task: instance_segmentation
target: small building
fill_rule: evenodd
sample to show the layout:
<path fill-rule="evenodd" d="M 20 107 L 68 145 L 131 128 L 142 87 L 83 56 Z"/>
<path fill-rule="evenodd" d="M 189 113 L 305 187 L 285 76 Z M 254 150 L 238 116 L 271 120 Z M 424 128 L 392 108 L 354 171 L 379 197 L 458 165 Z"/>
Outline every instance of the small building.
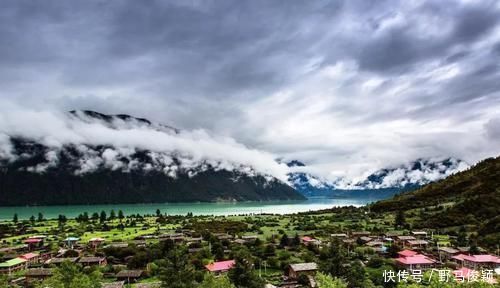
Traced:
<path fill-rule="evenodd" d="M 412 230 L 411 235 L 417 238 L 418 239 L 423 239 L 427 238 L 428 235 L 426 231 L 413 231 Z"/>
<path fill-rule="evenodd" d="M 205 267 L 209 272 L 217 274 L 223 273 L 228 271 L 234 267 L 235 263 L 235 261 L 233 260 L 229 260 L 225 261 L 222 261 L 216 262 L 206 265 L 205 266 Z"/>
<path fill-rule="evenodd" d="M 460 251 L 456 249 L 449 247 L 439 247 L 438 249 L 438 253 L 443 260 L 450 260 L 452 257 L 457 255 L 460 254 Z"/>
<path fill-rule="evenodd" d="M 493 255 L 486 254 L 478 255 L 471 255 L 459 254 L 451 258 L 459 264 L 470 269 L 474 270 L 495 269 L 500 267 L 500 257 Z"/>
<path fill-rule="evenodd" d="M 19 258 L 25 259 L 27 261 L 27 265 L 29 266 L 40 263 L 41 257 L 39 253 L 27 253 L 22 255 Z"/>
<path fill-rule="evenodd" d="M 425 249 L 429 243 L 425 240 L 415 239 L 417 240 L 410 240 L 406 241 L 404 246 L 414 250 Z"/>
<path fill-rule="evenodd" d="M 28 238 L 23 241 L 27 246 L 29 251 L 37 250 L 42 248 L 44 244 L 44 240 L 40 238 Z"/>
<path fill-rule="evenodd" d="M 116 275 L 116 278 L 121 281 L 123 281 L 127 284 L 134 283 L 142 277 L 143 273 L 143 271 L 141 270 L 121 270 L 123 271 L 119 271 Z"/>
<path fill-rule="evenodd" d="M 287 275 L 290 279 L 297 279 L 301 275 L 313 276 L 315 275 L 317 270 L 318 270 L 317 263 L 311 262 L 307 263 L 303 263 L 291 264 L 288 266 Z"/>
<path fill-rule="evenodd" d="M 361 241 L 363 243 L 367 243 L 373 240 L 372 238 L 366 236 L 362 236 L 358 238 L 360 242 Z"/>
<path fill-rule="evenodd" d="M 230 240 L 234 239 L 234 236 L 226 233 L 215 233 L 213 234 L 217 239 L 222 240 Z"/>
<path fill-rule="evenodd" d="M 399 257 L 395 259 L 396 264 L 400 267 L 404 269 L 409 271 L 418 270 L 424 270 L 433 268 L 435 266 L 436 262 L 434 259 L 410 250 L 404 250 L 399 252 L 398 253 Z"/>
<path fill-rule="evenodd" d="M 105 243 L 105 239 L 98 237 L 94 237 L 96 238 L 91 238 L 89 241 L 89 246 L 94 249 L 98 248 L 104 241 Z"/>
<path fill-rule="evenodd" d="M 312 237 L 308 236 L 304 236 L 301 238 L 301 242 L 305 245 L 307 246 L 312 245 L 317 246 L 321 245 L 321 241 Z"/>
<path fill-rule="evenodd" d="M 403 247 L 407 247 L 407 241 L 409 241 L 418 240 L 413 236 L 404 235 L 400 236 L 396 236 L 395 239 L 396 244 Z"/>
<path fill-rule="evenodd" d="M 30 283 L 34 281 L 42 281 L 52 276 L 53 274 L 52 269 L 46 268 L 35 268 L 31 269 L 28 269 L 25 274 L 27 284 L 28 283 Z"/>
<path fill-rule="evenodd" d="M 329 235 L 332 237 L 330 238 L 337 238 L 339 239 L 348 238 L 348 235 L 345 233 L 337 233 Z"/>
<path fill-rule="evenodd" d="M 245 236 L 241 236 L 241 240 L 242 238 L 247 243 L 251 243 L 255 242 L 258 238 L 258 236 L 254 235 L 243 235 Z"/>
<path fill-rule="evenodd" d="M 2 263 L 0 263 L 0 274 L 5 274 L 10 275 L 15 272 L 27 269 L 27 260 L 26 260 L 22 258 L 15 258 L 9 260 Z"/>
<path fill-rule="evenodd" d="M 70 249 L 73 249 L 75 245 L 80 239 L 81 238 L 75 237 L 67 237 L 64 241 L 65 245 Z"/>
<path fill-rule="evenodd" d="M 105 257 L 81 257 L 77 262 L 84 266 L 103 266 L 107 265 L 107 262 Z"/>

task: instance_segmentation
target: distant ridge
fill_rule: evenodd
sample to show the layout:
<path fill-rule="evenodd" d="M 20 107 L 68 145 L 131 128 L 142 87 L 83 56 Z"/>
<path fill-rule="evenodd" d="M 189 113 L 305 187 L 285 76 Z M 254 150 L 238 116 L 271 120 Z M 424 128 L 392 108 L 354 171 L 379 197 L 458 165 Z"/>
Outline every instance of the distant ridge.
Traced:
<path fill-rule="evenodd" d="M 193 156 L 174 149 L 170 152 L 152 151 L 139 147 L 104 145 L 93 143 L 66 143 L 61 146 L 52 146 L 30 138 L 14 136 L 9 136 L 11 158 L 0 159 L 0 206 L 29 205 L 105 204 L 120 203 L 184 202 L 290 200 L 302 200 L 306 198 L 285 183 L 272 176 L 258 172 L 253 167 L 240 164 L 207 159 L 193 160 Z M 178 129 L 165 125 L 152 122 L 146 119 L 123 114 L 108 115 L 93 111 L 86 111 L 73 110 L 68 113 L 69 120 L 79 124 L 89 124 L 102 125 L 113 130 L 136 131 L 142 132 L 154 129 L 154 135 L 168 134 L 173 135 L 180 133 Z"/>

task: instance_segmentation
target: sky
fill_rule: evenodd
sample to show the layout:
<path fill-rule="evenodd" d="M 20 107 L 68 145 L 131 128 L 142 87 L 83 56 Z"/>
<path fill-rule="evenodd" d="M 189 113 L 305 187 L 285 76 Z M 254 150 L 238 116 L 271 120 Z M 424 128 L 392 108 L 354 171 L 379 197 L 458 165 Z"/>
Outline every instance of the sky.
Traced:
<path fill-rule="evenodd" d="M 4 122 L 2 134 L 8 129 L 26 129 L 15 115 L 39 115 L 31 130 L 51 124 L 54 116 L 68 110 L 87 109 L 112 114 L 125 113 L 170 125 L 190 133 L 207 135 L 239 147 L 234 153 L 246 148 L 253 153 L 262 152 L 265 158 L 297 159 L 307 164 L 310 170 L 325 177 L 353 175 L 422 158 L 456 157 L 472 164 L 481 159 L 500 155 L 500 1 L 174 1 L 39 1 L 5 0 L 0 5 L 0 112 Z"/>

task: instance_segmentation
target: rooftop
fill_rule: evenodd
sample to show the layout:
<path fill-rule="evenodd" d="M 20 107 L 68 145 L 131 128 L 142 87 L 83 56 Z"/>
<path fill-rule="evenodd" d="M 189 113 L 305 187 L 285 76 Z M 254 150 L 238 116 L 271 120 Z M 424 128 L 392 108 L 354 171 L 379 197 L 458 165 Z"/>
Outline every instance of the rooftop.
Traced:
<path fill-rule="evenodd" d="M 235 265 L 235 261 L 233 260 L 228 260 L 226 261 L 222 261 L 216 262 L 206 265 L 205 264 L 205 268 L 211 272 L 224 271 L 226 271 L 230 269 Z"/>
<path fill-rule="evenodd" d="M 29 276 L 33 277 L 40 276 L 50 276 L 53 274 L 51 269 L 47 268 L 37 268 L 33 269 L 28 269 L 25 274 L 25 276 L 29 277 Z"/>
<path fill-rule="evenodd" d="M 311 262 L 307 263 L 304 263 L 290 264 L 290 267 L 293 271 L 297 272 L 302 271 L 308 271 L 317 270 L 317 263 Z"/>
<path fill-rule="evenodd" d="M 116 275 L 117 278 L 138 278 L 142 276 L 143 272 L 142 270 L 121 270 L 123 271 L 119 271 Z"/>
<path fill-rule="evenodd" d="M 409 257 L 417 255 L 418 253 L 414 251 L 410 250 L 403 250 L 397 253 L 400 254 L 398 255 L 405 257 Z"/>
<path fill-rule="evenodd" d="M 40 255 L 37 253 L 28 253 L 23 255 L 22 255 L 18 258 L 21 258 L 27 260 L 29 260 L 37 257 Z"/>
<path fill-rule="evenodd" d="M 11 259 L 2 263 L 0 263 L 0 268 L 7 268 L 21 264 L 26 262 L 26 260 L 22 258 L 13 258 L 15 259 Z"/>
<path fill-rule="evenodd" d="M 397 262 L 407 265 L 424 264 L 431 264 L 435 263 L 435 260 L 429 258 L 423 255 L 417 254 L 418 255 L 407 257 L 401 257 L 396 259 L 396 263 Z"/>

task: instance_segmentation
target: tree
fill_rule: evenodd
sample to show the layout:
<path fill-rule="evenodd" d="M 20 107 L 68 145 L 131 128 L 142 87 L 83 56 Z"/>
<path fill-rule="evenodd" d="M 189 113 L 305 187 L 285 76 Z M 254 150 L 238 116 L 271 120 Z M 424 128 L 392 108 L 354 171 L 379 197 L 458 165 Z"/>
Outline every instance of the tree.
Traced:
<path fill-rule="evenodd" d="M 345 248 L 342 247 L 338 240 L 330 243 L 329 247 L 321 251 L 320 256 L 320 261 L 321 259 L 320 266 L 322 271 L 331 275 L 335 277 L 341 277 L 345 275 L 347 271 L 346 270 L 344 264 L 347 263 L 347 260 Z"/>
<path fill-rule="evenodd" d="M 110 212 L 109 220 L 111 221 L 115 219 L 116 218 L 116 214 L 114 210 L 112 209 Z"/>
<path fill-rule="evenodd" d="M 16 212 L 13 217 L 13 221 L 16 225 L 18 222 L 18 215 Z"/>
<path fill-rule="evenodd" d="M 42 213 L 40 211 L 38 214 L 38 219 L 36 219 L 40 222 L 44 221 L 44 217 Z"/>
<path fill-rule="evenodd" d="M 254 266 L 250 260 L 250 256 L 245 253 L 240 253 L 235 256 L 235 264 L 233 268 L 228 272 L 228 277 L 236 287 L 255 288 L 261 288 L 264 284 L 262 279 L 255 273 Z"/>
<path fill-rule="evenodd" d="M 30 220 L 31 225 L 34 225 L 36 220 L 35 216 L 33 215 L 32 215 L 29 220 Z"/>
<path fill-rule="evenodd" d="M 156 209 L 156 215 L 158 218 L 161 214 L 161 213 L 160 209 Z"/>
<path fill-rule="evenodd" d="M 395 218 L 395 226 L 396 230 L 398 228 L 404 227 L 405 223 L 406 225 L 405 215 L 404 211 L 401 209 L 397 211 Z"/>
<path fill-rule="evenodd" d="M 97 221 L 99 218 L 99 214 L 96 212 L 95 211 L 92 215 L 91 219 L 94 221 Z"/>
<path fill-rule="evenodd" d="M 348 285 L 350 287 L 366 287 L 364 283 L 366 279 L 365 270 L 359 260 L 355 260 L 357 261 L 352 262 L 349 268 L 349 272 L 345 274 L 347 279 Z"/>
<path fill-rule="evenodd" d="M 106 222 L 107 216 L 105 211 L 101 211 L 99 220 L 100 222 L 101 223 L 102 223 Z"/>
<path fill-rule="evenodd" d="M 235 288 L 235 287 L 226 276 L 216 277 L 213 274 L 210 273 L 206 274 L 203 280 L 197 287 L 200 288 Z"/>
<path fill-rule="evenodd" d="M 185 249 L 178 249 L 173 250 L 169 252 L 165 260 L 161 264 L 159 271 L 159 277 L 162 283 L 160 287 L 167 288 L 188 288 L 195 287 L 194 274 L 194 268 L 187 260 L 189 258 Z"/>
<path fill-rule="evenodd" d="M 288 237 L 286 233 L 285 232 L 281 238 L 280 243 L 280 247 L 283 248 L 287 246 L 288 246 L 289 242 L 288 244 L 289 240 Z"/>
<path fill-rule="evenodd" d="M 118 213 L 118 217 L 120 221 L 121 223 L 124 218 L 124 214 L 122 210 L 119 210 Z"/>
<path fill-rule="evenodd" d="M 467 245 L 468 243 L 466 230 L 464 226 L 461 226 L 459 230 L 459 232 L 457 236 L 457 246 L 462 247 L 468 246 Z"/>
<path fill-rule="evenodd" d="M 89 274 L 84 274 L 79 266 L 69 262 L 63 262 L 60 267 L 54 270 L 53 276 L 46 280 L 41 283 L 38 287 L 65 288 L 96 288 L 101 287 L 102 276 L 100 272 L 96 271 Z"/>
<path fill-rule="evenodd" d="M 315 278 L 317 283 L 317 287 L 320 288 L 346 288 L 349 286 L 341 279 L 337 278 L 333 278 L 332 276 L 325 274 L 321 273 L 317 273 Z"/>

